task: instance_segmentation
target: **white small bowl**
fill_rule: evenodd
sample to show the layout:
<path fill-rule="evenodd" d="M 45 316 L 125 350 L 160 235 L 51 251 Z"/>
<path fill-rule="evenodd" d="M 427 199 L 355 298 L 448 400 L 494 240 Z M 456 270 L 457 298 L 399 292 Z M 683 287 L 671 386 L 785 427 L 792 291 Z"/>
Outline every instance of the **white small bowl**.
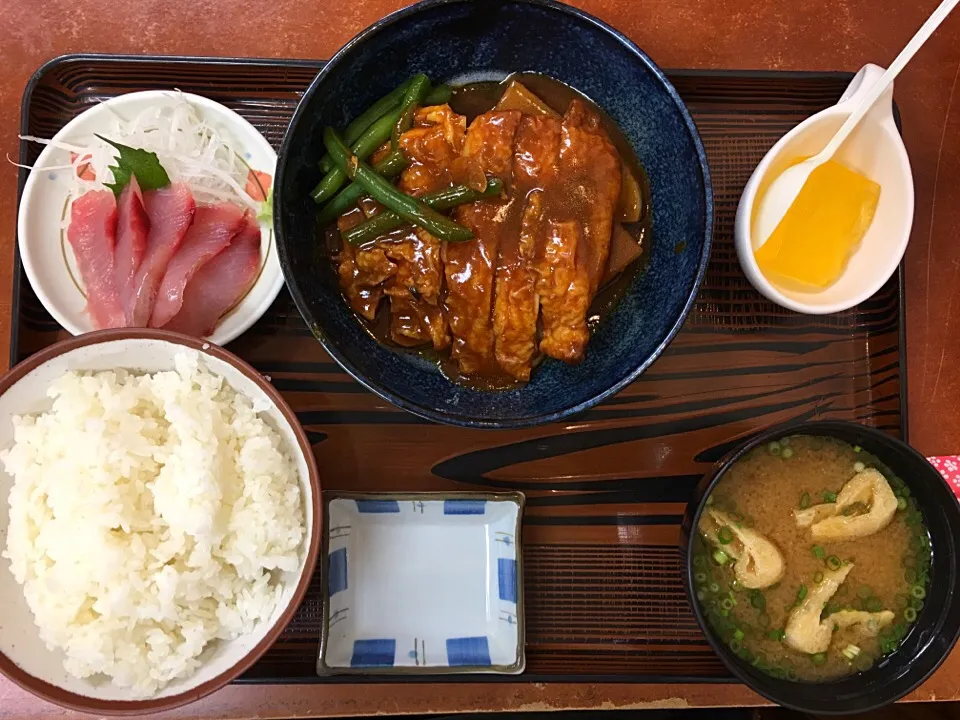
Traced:
<path fill-rule="evenodd" d="M 838 281 L 818 292 L 803 292 L 777 286 L 765 277 L 755 261 L 754 250 L 760 243 L 751 234 L 756 199 L 788 165 L 801 157 L 809 157 L 821 151 L 846 118 L 856 107 L 861 97 L 883 74 L 883 69 L 875 65 L 867 65 L 858 72 L 837 104 L 809 118 L 779 140 L 758 165 L 743 191 L 736 216 L 735 244 L 741 266 L 748 279 L 761 294 L 781 306 L 806 314 L 827 314 L 849 309 L 874 295 L 896 271 L 906 249 L 912 225 L 914 209 L 914 187 L 909 160 L 892 112 L 892 86 L 880 99 L 836 155 L 837 160 L 881 185 L 880 200 L 872 223 Z"/>
<path fill-rule="evenodd" d="M 161 330 L 131 328 L 96 331 L 54 344 L 27 359 L 0 379 L 0 448 L 8 448 L 14 443 L 11 416 L 42 412 L 52 405 L 46 393 L 51 382 L 68 370 L 97 371 L 120 368 L 151 372 L 173 369 L 176 353 L 191 349 L 200 353 L 204 367 L 224 378 L 234 390 L 251 399 L 262 416 L 279 432 L 296 466 L 300 480 L 306 528 L 298 570 L 283 574 L 284 589 L 271 619 L 258 625 L 252 634 L 212 645 L 202 656 L 202 666 L 190 676 L 171 682 L 154 696 L 143 698 L 110 683 L 76 679 L 64 670 L 62 653 L 49 650 L 43 643 L 20 586 L 12 574 L 7 560 L 0 560 L 0 671 L 26 690 L 65 708 L 104 715 L 140 715 L 179 707 L 214 692 L 251 667 L 273 643 L 292 618 L 310 584 L 319 551 L 322 519 L 318 473 L 310 444 L 291 409 L 272 385 L 245 362 L 219 347 L 194 338 Z M 0 549 L 5 548 L 9 513 L 8 497 L 13 481 L 0 464 Z"/>
<path fill-rule="evenodd" d="M 79 277 L 72 252 L 61 228 L 61 216 L 68 197 L 70 169 L 50 170 L 70 163 L 68 152 L 49 145 L 42 150 L 27 179 L 20 202 L 18 220 L 18 245 L 22 265 L 37 297 L 53 318 L 73 335 L 89 332 L 95 328 L 85 310 L 86 300 L 74 279 Z M 143 109 L 181 97 L 193 105 L 201 117 L 217 125 L 228 128 L 252 168 L 275 176 L 277 156 L 273 148 L 253 126 L 235 112 L 214 101 L 197 95 L 167 91 L 144 91 L 121 95 L 95 105 L 70 121 L 53 138 L 68 144 L 103 132 L 105 119 L 116 113 L 125 118 L 133 117 Z M 263 260 L 262 272 L 249 292 L 220 322 L 208 340 L 222 346 L 238 337 L 266 312 L 283 286 L 283 279 L 274 239 L 272 222 L 261 223 L 261 253 Z"/>

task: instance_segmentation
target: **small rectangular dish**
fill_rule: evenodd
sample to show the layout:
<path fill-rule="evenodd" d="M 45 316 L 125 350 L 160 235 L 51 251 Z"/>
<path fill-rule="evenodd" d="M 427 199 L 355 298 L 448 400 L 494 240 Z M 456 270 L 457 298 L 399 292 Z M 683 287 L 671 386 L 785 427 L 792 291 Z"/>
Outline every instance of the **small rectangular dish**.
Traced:
<path fill-rule="evenodd" d="M 325 507 L 323 627 L 317 669 L 319 675 L 347 673 L 386 674 L 521 673 L 525 665 L 520 529 L 524 497 L 519 493 L 458 493 L 335 494 Z"/>

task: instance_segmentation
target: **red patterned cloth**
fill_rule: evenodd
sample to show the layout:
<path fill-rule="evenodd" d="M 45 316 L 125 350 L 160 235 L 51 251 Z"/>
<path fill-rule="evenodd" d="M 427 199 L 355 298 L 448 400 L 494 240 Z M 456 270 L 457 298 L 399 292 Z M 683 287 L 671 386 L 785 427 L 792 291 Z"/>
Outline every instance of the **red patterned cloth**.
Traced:
<path fill-rule="evenodd" d="M 939 471 L 948 482 L 956 494 L 960 499 L 960 456 L 938 456 L 928 458 L 929 462 Z"/>

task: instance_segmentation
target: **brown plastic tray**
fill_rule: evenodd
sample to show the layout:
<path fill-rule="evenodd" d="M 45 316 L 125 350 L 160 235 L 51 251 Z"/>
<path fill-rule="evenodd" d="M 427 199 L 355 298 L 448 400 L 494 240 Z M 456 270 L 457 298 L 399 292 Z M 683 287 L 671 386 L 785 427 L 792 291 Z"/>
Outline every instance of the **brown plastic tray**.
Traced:
<path fill-rule="evenodd" d="M 311 336 L 285 292 L 267 314 L 229 347 L 270 377 L 294 407 L 313 444 L 326 491 L 520 490 L 527 494 L 524 534 L 528 672 L 515 678 L 497 677 L 496 682 L 566 681 L 705 682 L 730 679 L 700 633 L 683 594 L 677 545 L 680 519 L 693 487 L 711 464 L 748 435 L 776 422 L 820 418 L 856 420 L 904 436 L 906 432 L 902 281 L 895 276 L 873 299 L 848 312 L 822 317 L 798 315 L 771 304 L 753 290 L 738 267 L 732 240 L 733 220 L 742 186 L 766 150 L 793 125 L 837 100 L 850 79 L 847 73 L 668 72 L 698 125 L 709 158 L 715 193 L 714 253 L 700 295 L 684 327 L 662 357 L 639 380 L 614 397 L 570 422 L 523 430 L 495 431 L 438 426 L 393 408 L 345 375 Z M 79 112 L 99 101 L 129 91 L 172 87 L 208 96 L 241 113 L 277 148 L 300 96 L 321 62 L 83 55 L 58 58 L 38 70 L 23 98 L 22 133 L 49 137 Z M 319 575 L 289 629 L 243 680 L 258 682 L 363 682 L 380 678 L 316 678 L 315 669 L 321 619 Z M 16 260 L 11 361 L 16 362 L 66 335 L 37 301 Z M 37 147 L 23 144 L 21 162 L 35 160 Z M 390 678 L 391 682 L 439 682 L 438 678 Z"/>

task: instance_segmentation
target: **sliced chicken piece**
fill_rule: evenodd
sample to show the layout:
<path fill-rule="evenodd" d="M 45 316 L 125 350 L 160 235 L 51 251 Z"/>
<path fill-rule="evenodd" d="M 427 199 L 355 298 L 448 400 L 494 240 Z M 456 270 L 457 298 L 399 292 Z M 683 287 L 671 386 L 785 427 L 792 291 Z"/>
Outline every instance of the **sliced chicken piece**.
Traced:
<path fill-rule="evenodd" d="M 828 570 L 824 572 L 824 579 L 809 590 L 801 604 L 791 612 L 784 629 L 784 640 L 792 648 L 802 653 L 815 654 L 828 651 L 835 629 L 860 625 L 859 631 L 866 636 L 876 636 L 882 628 L 892 623 L 895 616 L 891 611 L 874 612 L 850 611 L 840 611 L 821 619 L 824 608 L 839 588 L 853 568 L 853 564 L 847 564 L 836 570 Z"/>
<path fill-rule="evenodd" d="M 399 188 L 407 193 L 418 196 L 447 187 L 452 183 L 451 170 L 464 145 L 467 118 L 452 111 L 448 105 L 421 107 L 415 115 L 413 127 L 400 137 L 400 146 L 410 163 L 400 176 Z"/>
<path fill-rule="evenodd" d="M 71 219 L 67 231 L 67 238 L 72 248 L 81 279 L 85 288 L 87 303 L 86 307 L 95 328 L 124 327 L 127 322 L 115 280 L 114 254 L 116 243 L 117 217 L 117 203 L 112 191 L 87 191 L 71 204 Z"/>
<path fill-rule="evenodd" d="M 569 196 L 566 202 L 579 207 L 586 219 L 583 230 L 583 240 L 577 254 L 578 266 L 584 268 L 589 278 L 591 294 L 595 293 L 606 270 L 611 240 L 614 213 L 618 202 L 622 177 L 622 163 L 618 153 L 608 136 L 597 113 L 578 99 L 571 102 L 563 119 L 560 161 L 560 178 Z"/>
<path fill-rule="evenodd" d="M 443 244 L 447 292 L 447 308 L 453 339 L 452 356 L 458 363 L 461 372 L 468 375 L 492 368 L 496 371 L 494 355 L 493 306 L 496 271 L 508 207 L 507 203 L 492 199 L 459 206 L 455 212 L 455 220 L 474 231 L 475 239 L 465 242 Z M 458 172 L 468 174 L 477 172 L 485 186 L 487 174 L 494 175 L 508 183 L 512 172 L 513 143 L 521 115 L 517 110 L 480 114 L 471 124 L 467 132 Z"/>
<path fill-rule="evenodd" d="M 739 527 L 735 519 L 724 511 L 709 508 L 701 518 L 699 529 L 713 545 L 721 549 L 734 559 L 734 573 L 739 583 L 748 589 L 760 589 L 768 587 L 779 581 L 783 576 L 785 569 L 784 559 L 777 546 L 755 529 Z M 723 544 L 719 542 L 719 531 L 726 526 L 734 536 L 730 543 Z"/>
<path fill-rule="evenodd" d="M 509 213 L 520 213 L 519 228 L 514 229 L 515 219 L 508 219 L 509 230 L 502 236 L 495 285 L 494 318 L 495 354 L 497 362 L 510 376 L 523 381 L 529 380 L 533 358 L 537 348 L 536 333 L 540 302 L 536 289 L 537 275 L 534 264 L 545 207 L 545 189 L 555 181 L 559 160 L 561 128 L 560 119 L 553 117 L 523 117 L 517 129 L 513 160 L 514 195 L 517 199 L 510 209 Z"/>
<path fill-rule="evenodd" d="M 885 477 L 877 469 L 869 468 L 856 474 L 842 488 L 835 503 L 822 504 L 794 513 L 799 527 L 810 527 L 813 539 L 825 542 L 852 540 L 869 536 L 886 528 L 892 520 L 897 509 L 897 499 Z M 868 509 L 866 513 L 846 515 L 842 513 L 856 504 L 866 505 Z"/>
<path fill-rule="evenodd" d="M 583 233 L 581 224 L 575 220 L 561 221 L 550 218 L 546 223 L 536 266 L 538 277 L 536 287 L 542 312 L 543 328 L 540 350 L 548 356 L 571 363 L 577 363 L 582 357 L 589 335 L 586 319 L 586 314 L 592 299 L 589 276 L 584 267 L 578 265 L 576 257 Z"/>
<path fill-rule="evenodd" d="M 447 321 L 440 299 L 440 293 L 443 282 L 443 270 L 441 262 L 441 244 L 439 240 L 420 228 L 408 229 L 402 237 L 382 241 L 377 245 L 397 270 L 385 284 L 385 292 L 391 299 L 391 336 L 398 344 L 410 346 L 431 342 L 436 350 L 444 349 L 451 344 Z"/>
<path fill-rule="evenodd" d="M 373 321 L 384 294 L 383 283 L 397 272 L 397 267 L 386 256 L 380 244 L 360 248 L 344 243 L 334 259 L 337 268 L 339 284 L 352 309 L 363 318 Z M 338 230 L 343 231 L 365 221 L 365 214 L 361 209 L 356 208 L 338 218 Z"/>

